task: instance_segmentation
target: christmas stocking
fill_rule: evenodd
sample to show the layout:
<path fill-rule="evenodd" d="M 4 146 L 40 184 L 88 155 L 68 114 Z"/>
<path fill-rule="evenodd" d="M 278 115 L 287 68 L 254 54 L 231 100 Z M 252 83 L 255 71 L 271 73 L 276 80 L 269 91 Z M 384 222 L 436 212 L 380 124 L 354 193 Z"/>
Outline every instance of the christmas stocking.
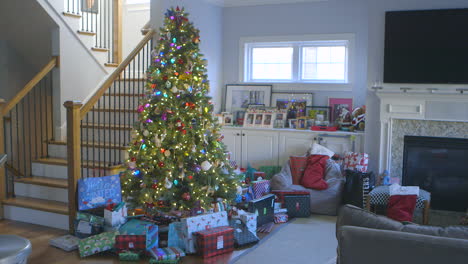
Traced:
<path fill-rule="evenodd" d="M 387 206 L 387 217 L 388 217 L 397 221 L 407 221 L 411 222 L 413 217 L 413 213 L 416 205 L 416 201 L 419 193 L 419 186 L 401 186 L 398 184 L 394 184 L 390 186 L 390 197 Z"/>

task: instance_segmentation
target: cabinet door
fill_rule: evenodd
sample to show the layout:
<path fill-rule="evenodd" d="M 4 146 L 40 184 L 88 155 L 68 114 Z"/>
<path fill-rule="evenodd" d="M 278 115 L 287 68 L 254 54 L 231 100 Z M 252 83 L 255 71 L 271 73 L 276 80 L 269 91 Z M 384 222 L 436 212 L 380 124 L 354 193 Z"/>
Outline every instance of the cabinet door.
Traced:
<path fill-rule="evenodd" d="M 315 134 L 308 132 L 304 133 L 298 132 L 281 132 L 279 139 L 279 165 L 283 166 L 290 156 L 295 156 L 304 155 L 310 148 L 313 142 Z"/>
<path fill-rule="evenodd" d="M 231 152 L 231 160 L 232 160 L 236 161 L 237 165 L 241 166 L 241 130 L 227 129 L 221 129 L 220 132 L 224 137 L 225 138 L 221 141 L 226 145 L 227 151 Z"/>
<path fill-rule="evenodd" d="M 259 131 L 242 130 L 242 167 L 246 168 L 249 164 L 253 167 L 258 169 L 261 166 L 278 166 L 278 144 L 279 132 Z"/>

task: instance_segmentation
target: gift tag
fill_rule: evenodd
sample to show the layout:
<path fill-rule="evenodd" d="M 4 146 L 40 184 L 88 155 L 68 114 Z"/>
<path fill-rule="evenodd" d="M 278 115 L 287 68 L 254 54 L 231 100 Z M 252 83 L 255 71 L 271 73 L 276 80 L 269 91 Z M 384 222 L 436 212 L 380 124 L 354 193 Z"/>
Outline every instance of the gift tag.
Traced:
<path fill-rule="evenodd" d="M 92 227 L 90 223 L 88 222 L 83 221 L 79 221 L 77 228 L 77 232 L 85 234 L 91 234 L 92 230 Z"/>
<path fill-rule="evenodd" d="M 134 243 L 133 242 L 129 242 L 128 247 L 129 249 L 133 249 L 134 247 Z"/>
<path fill-rule="evenodd" d="M 217 248 L 218 250 L 223 248 L 224 246 L 224 241 L 223 236 L 218 236 L 217 239 Z"/>
<path fill-rule="evenodd" d="M 239 227 L 238 229 L 237 227 L 236 232 L 241 233 L 242 231 Z"/>

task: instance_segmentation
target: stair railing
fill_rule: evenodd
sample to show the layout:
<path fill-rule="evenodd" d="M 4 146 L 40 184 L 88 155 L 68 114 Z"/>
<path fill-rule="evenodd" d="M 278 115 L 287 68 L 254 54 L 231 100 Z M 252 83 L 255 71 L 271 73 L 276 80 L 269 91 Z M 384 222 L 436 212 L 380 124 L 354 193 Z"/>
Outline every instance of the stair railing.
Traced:
<path fill-rule="evenodd" d="M 0 168 L 0 220 L 3 216 L 3 208 L 1 208 L 1 203 L 4 198 L 14 197 L 14 183 L 15 179 L 32 176 L 32 163 L 34 160 L 48 156 L 47 141 L 51 140 L 54 136 L 53 115 L 53 69 L 59 65 L 59 57 L 53 57 L 10 101 L 6 102 L 0 98 L 0 154 L 7 153 L 7 159 L 4 168 Z"/>
<path fill-rule="evenodd" d="M 145 96 L 146 72 L 151 62 L 151 51 L 153 47 L 153 38 L 155 31 L 150 29 L 136 47 L 106 80 L 84 106 L 81 102 L 67 101 L 64 105 L 67 109 L 67 138 L 68 172 L 69 182 L 68 187 L 70 215 L 70 231 L 73 227 L 73 217 L 76 213 L 76 199 L 77 181 L 81 178 L 94 177 L 117 174 L 122 170 L 126 155 L 126 150 L 131 138 L 131 132 L 133 125 L 137 120 L 136 110 L 140 99 Z"/>
<path fill-rule="evenodd" d="M 86 34 L 95 36 L 94 49 L 105 51 L 107 51 L 107 66 L 118 64 L 122 61 L 122 0 L 65 0 L 65 13 L 78 17 L 80 17 L 80 32 Z"/>

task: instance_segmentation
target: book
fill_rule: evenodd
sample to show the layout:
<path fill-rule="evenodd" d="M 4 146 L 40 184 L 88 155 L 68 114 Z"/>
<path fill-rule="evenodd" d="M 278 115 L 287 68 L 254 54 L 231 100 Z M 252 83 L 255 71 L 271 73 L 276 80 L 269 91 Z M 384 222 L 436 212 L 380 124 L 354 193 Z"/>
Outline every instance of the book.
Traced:
<path fill-rule="evenodd" d="M 51 239 L 49 242 L 49 244 L 55 247 L 62 249 L 66 251 L 72 251 L 77 249 L 78 247 L 78 243 L 80 240 L 80 239 L 74 236 L 70 235 L 65 235 L 63 236 Z"/>

